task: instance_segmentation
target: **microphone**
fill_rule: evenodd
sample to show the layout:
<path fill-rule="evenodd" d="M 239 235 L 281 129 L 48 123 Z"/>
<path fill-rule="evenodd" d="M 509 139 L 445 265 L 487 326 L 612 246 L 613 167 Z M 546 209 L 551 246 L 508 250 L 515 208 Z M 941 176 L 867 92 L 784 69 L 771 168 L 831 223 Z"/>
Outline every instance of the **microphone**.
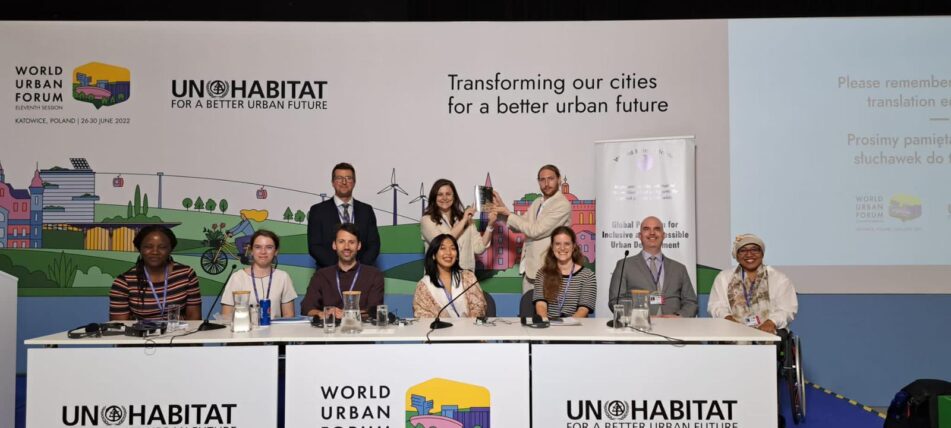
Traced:
<path fill-rule="evenodd" d="M 629 254 L 629 250 L 625 250 L 624 255 L 621 266 L 619 278 L 618 289 L 616 295 L 615 301 L 618 301 L 620 297 L 622 285 L 624 278 L 623 276 L 627 258 Z M 607 321 L 607 326 L 613 328 L 614 326 L 614 319 Z"/>
<path fill-rule="evenodd" d="M 225 325 L 219 324 L 210 323 L 209 321 L 213 310 L 215 306 L 218 302 L 221 297 L 226 286 L 234 272 L 236 268 L 236 264 L 232 264 L 231 269 L 227 278 L 217 296 L 215 300 L 209 309 L 207 314 L 203 322 L 198 326 L 198 331 L 205 331 L 221 329 L 226 327 Z"/>
<path fill-rule="evenodd" d="M 454 324 L 448 323 L 450 322 L 441 321 L 439 316 L 442 312 L 456 301 L 460 296 L 465 295 L 467 291 L 476 285 L 480 282 L 477 276 L 475 281 L 464 289 L 462 293 L 459 294 L 454 297 L 445 305 L 438 311 L 435 319 L 429 326 L 431 330 L 440 329 L 451 327 Z"/>

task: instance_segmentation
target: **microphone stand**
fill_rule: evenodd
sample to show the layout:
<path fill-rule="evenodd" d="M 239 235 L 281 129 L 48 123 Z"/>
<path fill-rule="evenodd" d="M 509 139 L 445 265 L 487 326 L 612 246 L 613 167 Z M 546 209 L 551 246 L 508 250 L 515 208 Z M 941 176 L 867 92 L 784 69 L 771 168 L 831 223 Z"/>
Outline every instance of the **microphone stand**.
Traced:
<path fill-rule="evenodd" d="M 217 296 L 215 300 L 211 306 L 203 322 L 198 326 L 198 331 L 205 331 L 221 329 L 227 327 L 222 324 L 215 324 L 210 322 L 210 319 L 213 309 L 220 299 L 227 284 L 234 272 L 236 268 L 236 264 L 232 264 L 231 269 L 227 278 Z"/>
<path fill-rule="evenodd" d="M 625 250 L 624 254 L 624 258 L 622 259 L 622 263 L 619 277 L 618 288 L 616 295 L 615 301 L 618 301 L 620 297 L 622 285 L 624 278 L 624 270 L 629 253 L 629 250 Z M 614 326 L 614 319 L 607 321 L 607 326 L 613 328 Z"/>
<path fill-rule="evenodd" d="M 444 306 L 437 313 L 435 320 L 431 323 L 429 327 L 433 330 L 447 328 L 452 326 L 454 324 L 444 321 L 440 321 L 439 315 L 447 308 L 451 305 L 460 297 L 465 294 L 470 289 L 479 283 L 478 277 L 474 282 L 465 288 L 462 293 L 459 294 L 454 297 Z"/>

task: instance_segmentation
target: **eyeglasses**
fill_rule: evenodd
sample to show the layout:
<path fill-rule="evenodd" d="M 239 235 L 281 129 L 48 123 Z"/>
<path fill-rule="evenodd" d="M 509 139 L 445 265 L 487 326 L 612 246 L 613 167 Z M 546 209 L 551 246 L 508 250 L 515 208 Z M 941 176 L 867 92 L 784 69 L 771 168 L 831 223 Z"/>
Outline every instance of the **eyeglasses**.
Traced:
<path fill-rule="evenodd" d="M 738 255 L 760 255 L 762 254 L 762 250 L 760 248 L 756 247 L 751 247 L 749 248 L 740 248 L 737 252 Z"/>
<path fill-rule="evenodd" d="M 335 176 L 334 178 L 333 176 L 333 181 L 344 183 L 349 182 L 353 182 L 355 181 L 355 177 L 349 176 Z"/>

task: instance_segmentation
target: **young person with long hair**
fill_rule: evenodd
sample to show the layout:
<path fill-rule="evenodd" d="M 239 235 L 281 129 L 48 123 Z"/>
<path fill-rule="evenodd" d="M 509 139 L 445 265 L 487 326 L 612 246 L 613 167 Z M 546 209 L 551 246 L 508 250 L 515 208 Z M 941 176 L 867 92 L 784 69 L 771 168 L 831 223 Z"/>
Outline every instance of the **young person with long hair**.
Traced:
<path fill-rule="evenodd" d="M 418 282 L 413 301 L 414 316 L 418 318 L 452 318 L 481 317 L 485 315 L 486 301 L 481 286 L 476 283 L 477 279 L 474 272 L 460 268 L 458 254 L 459 250 L 455 238 L 448 234 L 442 234 L 435 237 L 424 258 L 425 276 Z M 451 304 L 448 303 L 455 297 L 459 297 Z M 476 285 L 467 290 L 472 284 Z"/>
<path fill-rule="evenodd" d="M 570 227 L 560 226 L 553 230 L 551 237 L 551 244 L 545 256 L 543 266 L 539 269 L 536 277 L 533 298 L 536 314 L 544 319 L 568 317 L 585 318 L 593 311 L 596 303 L 597 291 L 595 273 L 583 265 L 585 260 L 576 242 L 576 235 Z"/>
<path fill-rule="evenodd" d="M 493 227 L 498 215 L 493 208 L 487 217 L 487 226 L 481 234 L 473 223 L 473 218 L 475 214 L 474 207 L 464 208 L 453 182 L 447 179 L 438 179 L 433 185 L 429 193 L 429 203 L 420 222 L 421 232 L 425 250 L 429 250 L 430 242 L 437 236 L 443 234 L 450 234 L 456 239 L 459 249 L 459 263 L 461 268 L 467 270 L 474 270 L 476 266 L 475 261 L 475 255 L 484 253 L 490 242 L 493 231 Z"/>

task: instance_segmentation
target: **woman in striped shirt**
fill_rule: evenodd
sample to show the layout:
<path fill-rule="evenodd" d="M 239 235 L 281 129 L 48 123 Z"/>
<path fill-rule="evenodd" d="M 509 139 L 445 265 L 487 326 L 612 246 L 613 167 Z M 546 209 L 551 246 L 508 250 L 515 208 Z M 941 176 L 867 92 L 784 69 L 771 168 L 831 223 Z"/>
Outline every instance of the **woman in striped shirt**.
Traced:
<path fill-rule="evenodd" d="M 576 235 L 570 227 L 560 225 L 552 232 L 550 246 L 545 257 L 544 265 L 537 273 L 533 295 L 536 314 L 545 319 L 560 317 L 586 318 L 593 310 L 596 303 L 596 281 L 594 273 L 583 265 L 585 260 L 576 242 Z"/>
<path fill-rule="evenodd" d="M 188 320 L 201 320 L 201 298 L 197 277 L 192 268 L 173 261 L 170 255 L 177 244 L 177 239 L 170 229 L 160 225 L 150 225 L 141 229 L 133 239 L 133 244 L 140 254 L 136 264 L 126 272 L 117 277 L 113 283 L 109 294 L 110 304 L 110 320 L 150 319 L 155 320 L 165 319 L 169 309 L 183 308 L 182 317 Z"/>

